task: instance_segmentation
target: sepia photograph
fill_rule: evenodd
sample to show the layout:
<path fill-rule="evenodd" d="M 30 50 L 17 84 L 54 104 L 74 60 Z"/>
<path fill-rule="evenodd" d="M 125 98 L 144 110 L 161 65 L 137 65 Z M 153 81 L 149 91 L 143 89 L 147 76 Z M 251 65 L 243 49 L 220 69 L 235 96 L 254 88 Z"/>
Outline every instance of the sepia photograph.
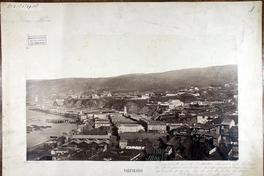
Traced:
<path fill-rule="evenodd" d="M 200 13 L 196 16 L 186 12 L 203 10 L 196 8 L 187 9 L 178 7 L 178 11 L 171 10 L 165 13 L 159 13 L 156 5 L 150 5 L 147 9 L 156 11 L 158 15 L 154 18 L 143 12 L 136 14 L 133 10 L 141 10 L 133 6 L 124 6 L 119 4 L 112 7 L 111 13 L 104 12 L 100 5 L 95 12 L 89 5 L 82 7 L 77 5 L 70 8 L 74 12 L 64 25 L 64 36 L 56 30 L 61 27 L 53 22 L 51 31 L 57 32 L 49 36 L 45 34 L 27 35 L 27 49 L 33 51 L 33 56 L 27 60 L 26 100 L 26 118 L 27 160 L 82 160 L 105 161 L 158 161 L 181 160 L 239 160 L 238 130 L 239 126 L 238 108 L 237 49 L 239 42 L 235 36 L 240 34 L 231 30 L 236 26 L 230 22 L 228 14 L 221 17 L 228 26 L 218 24 L 212 16 Z M 54 46 L 48 54 L 41 54 L 41 48 L 47 47 L 52 41 Z M 56 43 L 60 36 L 62 41 L 59 47 L 63 54 L 57 52 Z M 101 16 L 100 21 L 91 20 L 96 16 Z M 165 19 L 167 15 L 175 16 L 164 21 L 158 19 Z M 42 18 L 44 22 L 51 22 L 50 18 Z M 213 10 L 207 9 L 207 14 L 214 14 Z M 200 25 L 192 27 L 198 20 Z M 111 19 L 112 24 L 108 23 L 107 19 Z M 142 30 L 135 27 L 141 26 Z M 224 11 L 224 7 L 219 10 Z"/>
<path fill-rule="evenodd" d="M 148 73 L 130 74 L 113 77 L 95 78 L 67 78 L 52 80 L 27 80 L 27 160 L 106 160 L 145 161 L 168 160 L 238 160 L 238 123 L 237 100 L 238 95 L 237 86 L 237 74 L 235 65 L 226 65 L 224 66 L 214 66 L 203 68 L 195 68 L 169 71 L 160 73 Z"/>

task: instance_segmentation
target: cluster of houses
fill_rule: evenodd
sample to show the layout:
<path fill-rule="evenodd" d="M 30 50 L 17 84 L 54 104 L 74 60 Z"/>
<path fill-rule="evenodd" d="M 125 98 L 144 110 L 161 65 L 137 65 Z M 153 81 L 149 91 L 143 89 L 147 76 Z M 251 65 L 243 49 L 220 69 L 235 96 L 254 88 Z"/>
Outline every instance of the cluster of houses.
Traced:
<path fill-rule="evenodd" d="M 218 140 L 218 144 L 219 148 L 226 158 L 225 159 L 235 160 L 238 159 L 238 126 L 239 125 L 235 124 L 235 121 L 231 119 L 225 119 L 218 127 L 218 133 L 219 135 Z"/>
<path fill-rule="evenodd" d="M 136 116 L 138 115 L 131 116 L 126 112 L 127 117 L 123 114 L 105 115 L 107 118 L 99 118 L 93 117 L 93 123 L 89 122 L 92 127 L 91 129 L 85 130 L 89 120 L 82 118 L 82 122 L 86 124 L 79 125 L 78 132 L 70 136 L 64 146 L 69 147 L 76 147 L 75 151 L 77 151 L 80 146 L 84 146 L 87 148 L 102 148 L 101 152 L 107 151 L 111 143 L 113 143 L 113 139 L 115 139 L 120 150 L 136 150 L 140 153 L 147 151 L 149 155 L 139 155 L 140 157 L 148 160 L 160 158 L 167 160 L 186 159 L 186 156 L 181 153 L 181 151 L 184 146 L 184 142 L 189 136 L 193 139 L 199 139 L 199 144 L 205 146 L 206 150 L 206 156 L 214 159 L 215 152 L 223 159 L 234 160 L 238 159 L 238 126 L 233 119 L 225 119 L 220 123 L 209 126 L 207 123 L 214 119 L 218 119 L 217 115 L 213 117 L 208 115 L 206 116 L 197 115 L 196 119 L 196 123 L 191 126 L 185 123 L 170 123 L 151 119 L 144 116 Z M 161 143 L 166 147 L 163 148 L 163 154 L 158 157 L 149 151 L 155 149 L 159 149 Z M 62 157 L 62 153 L 65 152 L 65 148 L 61 147 L 61 154 L 59 148 L 52 150 L 52 155 Z M 116 129 L 116 134 L 113 133 L 114 126 Z M 115 134 L 117 138 L 112 138 Z"/>
<path fill-rule="evenodd" d="M 124 112 L 118 111 L 103 113 L 83 113 L 82 111 L 78 113 L 77 129 L 64 136 L 64 140 L 52 148 L 51 153 L 53 159 L 61 159 L 70 158 L 73 153 L 78 153 L 80 149 L 93 150 L 99 153 L 104 153 L 107 157 L 107 151 L 115 149 L 123 151 L 132 151 L 131 159 L 136 160 L 151 160 L 212 159 L 238 160 L 238 146 L 237 95 L 235 91 L 233 96 L 226 98 L 212 99 L 208 100 L 201 97 L 205 94 L 211 91 L 226 91 L 225 89 L 231 89 L 229 84 L 225 84 L 224 87 L 210 87 L 206 89 L 202 89 L 195 87 L 178 91 L 168 91 L 159 95 L 152 92 L 146 92 L 142 93 L 121 95 L 122 94 L 112 94 L 106 91 L 100 94 L 83 95 L 71 98 L 84 99 L 98 99 L 104 97 L 110 97 L 115 98 L 119 96 L 132 100 L 148 100 L 146 106 L 150 105 L 154 105 L 159 112 L 152 115 L 131 113 L 128 107 L 124 106 Z M 195 100 L 187 101 L 181 100 L 180 96 L 187 93 L 195 97 Z M 59 106 L 63 106 L 63 99 L 56 99 L 55 101 Z M 52 142 L 56 143 L 62 139 L 58 138 Z M 152 97 L 159 97 L 153 101 Z"/>

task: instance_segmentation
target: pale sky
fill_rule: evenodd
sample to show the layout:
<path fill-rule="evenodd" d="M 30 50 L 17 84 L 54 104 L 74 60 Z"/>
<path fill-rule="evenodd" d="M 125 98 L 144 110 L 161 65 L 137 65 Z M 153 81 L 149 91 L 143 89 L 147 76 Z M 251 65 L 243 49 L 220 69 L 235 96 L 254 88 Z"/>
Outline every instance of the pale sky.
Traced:
<path fill-rule="evenodd" d="M 237 54 L 238 49 L 243 41 L 244 27 L 243 17 L 246 14 L 240 6 L 236 12 L 236 8 L 233 4 L 218 5 L 210 3 L 165 3 L 161 4 L 157 3 L 115 3 L 114 5 L 110 3 L 101 4 L 95 3 L 85 4 L 81 3 L 80 5 L 67 4 L 54 6 L 46 4 L 40 4 L 40 8 L 33 13 L 20 12 L 19 18 L 14 15 L 10 17 L 20 21 L 23 25 L 19 25 L 21 31 L 18 37 L 25 37 L 28 35 L 47 35 L 47 45 L 26 47 L 27 63 L 26 73 L 28 79 L 49 79 L 67 77 L 104 77 L 135 73 L 140 73 L 161 72 L 185 68 L 202 67 L 217 65 L 236 64 L 238 59 Z M 249 10 L 248 5 L 244 7 L 246 13 Z"/>

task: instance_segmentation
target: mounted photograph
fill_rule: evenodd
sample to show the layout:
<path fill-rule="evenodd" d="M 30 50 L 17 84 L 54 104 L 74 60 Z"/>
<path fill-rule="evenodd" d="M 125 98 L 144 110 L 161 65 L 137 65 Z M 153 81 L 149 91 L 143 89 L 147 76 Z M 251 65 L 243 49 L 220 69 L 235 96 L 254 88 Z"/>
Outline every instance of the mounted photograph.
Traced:
<path fill-rule="evenodd" d="M 19 3 L 1 3 L 1 17 L 2 69 L 1 80 L 2 84 L 0 96 L 2 100 L 2 135 L 1 144 L 2 170 L 4 176 L 43 176 L 48 172 L 49 176 L 67 176 L 80 175 L 105 176 L 110 174 L 117 176 L 173 176 L 228 176 L 263 176 L 263 111 L 262 16 L 262 1 L 226 2 L 209 2 L 123 2 Z"/>

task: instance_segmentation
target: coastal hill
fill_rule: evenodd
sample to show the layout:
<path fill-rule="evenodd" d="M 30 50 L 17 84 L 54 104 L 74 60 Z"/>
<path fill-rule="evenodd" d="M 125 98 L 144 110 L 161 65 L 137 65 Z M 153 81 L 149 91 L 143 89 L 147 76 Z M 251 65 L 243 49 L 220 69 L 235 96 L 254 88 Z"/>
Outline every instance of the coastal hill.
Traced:
<path fill-rule="evenodd" d="M 84 92 L 92 89 L 103 90 L 108 90 L 114 92 L 141 91 L 160 91 L 173 90 L 187 87 L 188 86 L 195 86 L 204 87 L 212 85 L 218 85 L 230 82 L 237 82 L 237 65 L 225 65 L 223 66 L 216 66 L 201 68 L 196 68 L 177 70 L 158 73 L 136 74 L 130 74 L 113 77 L 97 78 L 68 78 L 48 80 L 27 80 L 27 95 L 31 96 L 33 95 L 48 96 L 53 94 L 57 94 L 66 93 L 70 91 L 75 92 Z"/>

